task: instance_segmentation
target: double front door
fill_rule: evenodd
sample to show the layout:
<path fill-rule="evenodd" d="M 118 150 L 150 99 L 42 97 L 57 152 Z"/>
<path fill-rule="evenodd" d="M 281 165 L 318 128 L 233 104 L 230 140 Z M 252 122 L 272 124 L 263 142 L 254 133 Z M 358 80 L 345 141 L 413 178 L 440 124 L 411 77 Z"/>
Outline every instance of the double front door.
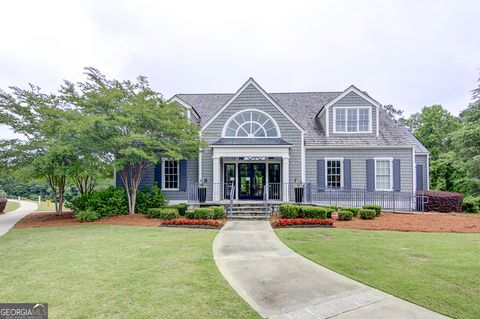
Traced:
<path fill-rule="evenodd" d="M 238 195 L 238 199 L 251 200 L 263 200 L 264 189 L 267 179 L 267 175 L 270 184 L 275 183 L 280 183 L 280 163 L 238 163 L 238 183 L 236 183 L 236 172 L 235 170 L 236 164 L 225 164 L 225 181 L 229 183 L 234 182 L 237 188 Z M 230 198 L 227 195 L 226 198 Z"/>

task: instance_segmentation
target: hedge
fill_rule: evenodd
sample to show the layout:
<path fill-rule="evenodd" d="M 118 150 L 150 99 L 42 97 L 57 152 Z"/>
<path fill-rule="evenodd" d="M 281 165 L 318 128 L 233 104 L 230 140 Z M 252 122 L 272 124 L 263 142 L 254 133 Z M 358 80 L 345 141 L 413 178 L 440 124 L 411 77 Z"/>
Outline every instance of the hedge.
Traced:
<path fill-rule="evenodd" d="M 480 197 L 468 196 L 463 199 L 462 207 L 462 211 L 464 212 L 471 213 L 480 213 Z"/>
<path fill-rule="evenodd" d="M 96 212 L 89 210 L 85 211 L 79 211 L 74 213 L 75 219 L 81 222 L 92 222 L 98 220 L 100 217 Z"/>
<path fill-rule="evenodd" d="M 377 205 L 366 205 L 362 207 L 364 208 L 362 209 L 367 209 L 374 210 L 376 214 L 377 217 L 380 216 L 382 208 L 381 206 Z"/>
<path fill-rule="evenodd" d="M 300 206 L 287 204 L 283 204 L 279 206 L 279 211 L 282 218 L 292 219 L 297 218 L 299 214 Z"/>
<path fill-rule="evenodd" d="M 338 212 L 338 218 L 339 220 L 343 220 L 347 221 L 348 220 L 352 220 L 353 216 L 353 212 L 346 210 L 342 210 Z"/>
<path fill-rule="evenodd" d="M 210 206 L 209 208 L 213 210 L 214 215 L 213 218 L 216 219 L 223 219 L 225 215 L 225 211 L 223 206 Z"/>
<path fill-rule="evenodd" d="M 214 214 L 214 210 L 210 208 L 196 208 L 194 212 L 194 218 L 197 219 L 213 219 L 215 215 Z"/>
<path fill-rule="evenodd" d="M 424 207 L 425 211 L 450 212 L 461 212 L 462 208 L 463 195 L 458 193 L 451 192 L 437 191 L 417 191 L 417 195 L 423 193 L 427 200 Z"/>
<path fill-rule="evenodd" d="M 312 206 L 302 206 L 302 212 L 305 218 L 322 219 L 326 219 L 327 217 L 327 212 L 324 208 L 320 207 Z"/>
<path fill-rule="evenodd" d="M 150 218 L 158 218 L 164 220 L 171 220 L 179 217 L 178 211 L 176 208 L 170 207 L 164 207 L 162 208 L 150 208 L 147 213 Z"/>
<path fill-rule="evenodd" d="M 185 214 L 187 210 L 187 204 L 183 203 L 179 204 L 178 204 L 174 206 L 178 211 L 179 215 L 184 216 L 185 216 Z"/>
<path fill-rule="evenodd" d="M 353 217 L 357 217 L 359 213 L 360 208 L 348 207 L 342 207 L 341 210 L 344 211 L 348 211 L 352 212 Z"/>
<path fill-rule="evenodd" d="M 360 217 L 360 218 L 365 219 L 375 219 L 376 215 L 376 211 L 372 209 L 360 209 L 359 213 Z"/>

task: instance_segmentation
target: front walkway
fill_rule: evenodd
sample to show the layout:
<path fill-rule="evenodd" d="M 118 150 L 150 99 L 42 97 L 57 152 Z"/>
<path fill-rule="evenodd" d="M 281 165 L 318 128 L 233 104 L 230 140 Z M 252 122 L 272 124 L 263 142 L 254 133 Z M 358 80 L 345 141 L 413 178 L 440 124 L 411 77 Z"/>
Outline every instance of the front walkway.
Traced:
<path fill-rule="evenodd" d="M 37 205 L 33 202 L 25 201 L 20 201 L 20 207 L 14 211 L 0 215 L 0 236 L 1 236 L 8 232 L 18 221 L 24 217 L 37 209 Z"/>
<path fill-rule="evenodd" d="M 226 224 L 216 237 L 213 246 L 213 253 L 217 265 L 223 275 L 234 289 L 262 316 L 268 318 L 327 318 L 334 317 L 339 319 L 356 318 L 420 319 L 447 318 L 441 315 L 367 286 L 329 270 L 297 254 L 281 242 L 275 234 L 269 222 L 235 221 Z"/>

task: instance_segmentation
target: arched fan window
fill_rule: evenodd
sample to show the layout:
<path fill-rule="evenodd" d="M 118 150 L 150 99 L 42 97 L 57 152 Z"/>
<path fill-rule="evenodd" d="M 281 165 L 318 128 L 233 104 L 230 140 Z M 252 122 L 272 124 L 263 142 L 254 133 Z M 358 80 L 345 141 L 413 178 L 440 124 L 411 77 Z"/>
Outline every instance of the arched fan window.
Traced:
<path fill-rule="evenodd" d="M 236 114 L 228 121 L 224 130 L 224 137 L 256 138 L 269 137 L 278 137 L 280 136 L 277 124 L 270 116 L 263 112 L 255 110 L 247 110 Z"/>

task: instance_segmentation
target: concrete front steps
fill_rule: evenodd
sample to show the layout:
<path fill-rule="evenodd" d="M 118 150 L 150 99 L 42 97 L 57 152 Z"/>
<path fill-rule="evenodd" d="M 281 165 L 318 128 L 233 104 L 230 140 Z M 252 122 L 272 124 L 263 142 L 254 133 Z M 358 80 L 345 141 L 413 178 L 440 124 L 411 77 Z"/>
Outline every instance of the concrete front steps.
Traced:
<path fill-rule="evenodd" d="M 268 220 L 270 216 L 271 212 L 271 207 L 269 206 L 267 215 L 265 212 L 264 203 L 234 203 L 231 214 L 228 217 L 229 220 Z M 227 205 L 227 209 L 229 208 Z"/>

